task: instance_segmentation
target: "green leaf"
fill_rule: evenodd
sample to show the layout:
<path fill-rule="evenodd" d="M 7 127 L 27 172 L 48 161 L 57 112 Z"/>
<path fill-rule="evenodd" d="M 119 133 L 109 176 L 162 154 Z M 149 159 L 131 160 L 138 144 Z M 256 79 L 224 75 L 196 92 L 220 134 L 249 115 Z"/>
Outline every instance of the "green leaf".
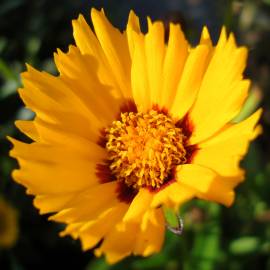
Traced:
<path fill-rule="evenodd" d="M 99 259 L 95 259 L 95 260 L 90 262 L 86 267 L 85 270 L 91 270 L 93 269 L 98 270 L 107 270 L 111 269 L 111 266 L 108 264 L 106 262 L 103 258 Z"/>
<path fill-rule="evenodd" d="M 172 209 L 165 206 L 162 207 L 164 214 L 167 226 L 167 229 L 175 234 L 180 235 L 182 234 L 183 227 L 183 223 L 182 220 L 176 212 Z"/>
<path fill-rule="evenodd" d="M 261 90 L 258 87 L 254 86 L 253 86 L 252 90 L 249 95 L 240 112 L 233 120 L 234 123 L 238 123 L 242 121 L 252 114 L 255 111 L 259 104 L 262 98 Z"/>
<path fill-rule="evenodd" d="M 208 214 L 208 220 L 205 220 L 201 227 L 195 231 L 194 240 L 192 249 L 190 253 L 190 259 L 188 263 L 187 270 L 194 270 L 192 269 L 201 270 L 214 270 L 219 268 L 217 266 L 220 262 L 222 253 L 220 245 L 220 241 L 221 235 L 220 225 L 219 221 L 221 212 L 220 211 L 221 209 L 219 205 L 212 203 L 208 203 L 204 205 L 204 208 Z"/>
<path fill-rule="evenodd" d="M 0 75 L 6 80 L 17 80 L 17 77 L 12 70 L 8 65 L 9 64 L 6 64 L 4 60 L 0 58 Z"/>
<path fill-rule="evenodd" d="M 246 237 L 242 237 L 231 242 L 230 246 L 229 247 L 230 252 L 236 255 L 244 255 L 255 252 L 256 251 L 259 249 L 260 243 L 259 239 L 257 237 L 247 236 Z"/>
<path fill-rule="evenodd" d="M 166 221 L 169 225 L 173 227 L 177 227 L 178 225 L 178 217 L 175 212 L 175 211 L 170 208 L 169 208 L 165 206 L 162 207 L 165 217 Z"/>
<path fill-rule="evenodd" d="M 268 5 L 270 5 L 270 0 L 263 0 L 264 3 Z"/>
<path fill-rule="evenodd" d="M 132 264 L 133 267 L 131 268 L 136 269 L 142 269 L 146 270 L 151 269 L 159 269 L 163 267 L 167 264 L 169 259 L 164 253 L 159 253 L 161 254 L 155 254 L 148 258 L 143 258 L 135 260 L 134 261 Z"/>

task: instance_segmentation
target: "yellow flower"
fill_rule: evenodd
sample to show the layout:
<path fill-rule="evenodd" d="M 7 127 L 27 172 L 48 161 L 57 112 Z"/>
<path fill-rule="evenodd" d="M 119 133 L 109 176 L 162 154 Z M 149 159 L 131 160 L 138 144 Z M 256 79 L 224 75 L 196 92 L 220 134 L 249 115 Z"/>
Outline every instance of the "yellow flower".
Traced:
<path fill-rule="evenodd" d="M 244 172 L 239 166 L 239 162 L 247 150 L 249 143 L 258 133 L 258 129 L 254 129 L 261 113 L 261 109 L 240 124 L 234 124 L 230 121 L 238 114 L 247 96 L 250 81 L 242 78 L 246 62 L 247 49 L 236 45 L 233 34 L 227 38 L 224 28 L 216 46 L 212 44 L 208 31 L 204 27 L 199 46 L 191 47 L 184 37 L 179 25 L 170 24 L 168 44 L 164 40 L 164 25 L 160 22 L 152 22 L 148 18 L 148 31 L 145 35 L 141 32 L 138 19 L 134 13 L 130 12 L 126 30 L 122 33 L 112 26 L 102 11 L 92 10 L 91 14 L 95 35 L 82 16 L 72 22 L 76 46 L 70 46 L 67 54 L 59 51 L 55 54 L 55 62 L 60 74 L 56 77 L 29 67 L 22 75 L 24 87 L 18 91 L 25 104 L 36 114 L 34 121 L 16 121 L 17 127 L 34 141 L 29 144 L 10 139 L 14 145 L 10 155 L 18 159 L 20 169 L 13 171 L 14 179 L 26 187 L 29 194 L 35 195 L 34 204 L 42 213 L 55 213 L 49 219 L 68 224 L 62 235 L 70 235 L 81 240 L 84 251 L 97 246 L 95 252 L 97 256 L 105 254 L 108 262 L 113 263 L 131 254 L 147 256 L 161 250 L 164 238 L 165 220 L 161 205 L 177 210 L 180 205 L 194 197 L 217 202 L 230 206 L 234 199 L 234 187 L 243 180 Z"/>
<path fill-rule="evenodd" d="M 8 203 L 2 198 L 0 198 L 0 249 L 3 248 L 10 248 L 15 245 L 16 241 L 17 241 L 19 229 L 18 228 L 18 220 L 17 211 Z"/>

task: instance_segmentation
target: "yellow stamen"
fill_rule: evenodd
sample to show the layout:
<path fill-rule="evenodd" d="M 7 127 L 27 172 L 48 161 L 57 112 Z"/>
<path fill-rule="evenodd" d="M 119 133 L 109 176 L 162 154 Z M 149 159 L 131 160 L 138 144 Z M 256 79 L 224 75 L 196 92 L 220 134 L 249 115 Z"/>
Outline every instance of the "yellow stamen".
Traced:
<path fill-rule="evenodd" d="M 136 188 L 150 186 L 156 188 L 160 187 L 169 176 L 173 168 L 177 165 L 185 163 L 186 159 L 185 157 L 186 153 L 184 146 L 185 137 L 181 129 L 175 126 L 175 122 L 168 116 L 153 110 L 146 113 L 132 113 L 122 113 L 120 121 L 114 121 L 110 127 L 106 129 L 106 148 L 109 154 L 109 159 L 111 162 L 110 169 L 118 181 L 123 181 L 129 186 Z"/>

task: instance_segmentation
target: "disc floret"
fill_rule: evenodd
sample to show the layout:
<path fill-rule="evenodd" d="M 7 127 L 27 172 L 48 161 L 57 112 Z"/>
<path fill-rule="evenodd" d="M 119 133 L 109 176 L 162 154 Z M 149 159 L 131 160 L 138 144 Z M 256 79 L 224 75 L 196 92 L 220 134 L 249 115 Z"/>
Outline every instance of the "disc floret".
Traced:
<path fill-rule="evenodd" d="M 121 113 L 120 120 L 114 121 L 110 127 L 106 129 L 106 148 L 108 152 L 110 163 L 110 169 L 118 181 L 124 181 L 127 185 L 135 188 L 146 187 L 159 188 L 170 176 L 175 166 L 186 162 L 186 151 L 184 145 L 185 137 L 181 128 L 177 127 L 174 120 L 170 117 L 153 109 L 146 113 L 140 112 L 136 113 L 132 112 Z"/>

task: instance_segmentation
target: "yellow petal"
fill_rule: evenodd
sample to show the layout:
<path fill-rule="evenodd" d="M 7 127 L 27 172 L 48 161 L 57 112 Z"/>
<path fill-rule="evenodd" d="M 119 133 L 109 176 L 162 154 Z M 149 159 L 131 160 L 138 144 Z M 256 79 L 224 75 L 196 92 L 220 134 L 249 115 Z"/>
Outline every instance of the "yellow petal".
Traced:
<path fill-rule="evenodd" d="M 210 37 L 209 32 L 206 26 L 204 26 L 202 31 L 200 40 L 200 44 L 205 44 L 209 47 L 212 48 L 212 41 Z"/>
<path fill-rule="evenodd" d="M 124 101 L 118 91 L 114 88 L 105 85 L 98 80 L 97 74 L 97 68 L 99 65 L 97 59 L 89 55 L 82 55 L 76 47 L 71 46 L 68 53 L 65 54 L 59 50 L 57 54 L 54 54 L 56 65 L 61 74 L 60 78 L 80 100 L 91 112 L 92 114 L 98 116 L 96 117 L 106 124 L 110 124 L 119 113 L 121 105 L 123 105 Z"/>
<path fill-rule="evenodd" d="M 99 256 L 103 253 L 105 254 L 107 262 L 111 264 L 117 262 L 127 256 L 131 254 L 134 248 L 135 243 L 137 234 L 139 230 L 137 225 L 131 223 L 123 229 L 119 230 L 116 227 L 108 234 L 106 236 L 100 247 L 95 250 L 95 255 Z"/>
<path fill-rule="evenodd" d="M 147 224 L 145 229 L 139 232 L 138 237 L 137 235 L 136 241 L 133 252 L 135 255 L 150 256 L 151 254 L 159 252 L 163 244 L 164 240 L 165 222 L 163 214 L 161 209 L 155 209 L 153 210 L 155 222 L 153 222 L 150 220 Z"/>
<path fill-rule="evenodd" d="M 116 91 L 122 96 L 123 96 L 122 92 L 115 78 L 111 73 L 110 66 L 107 60 L 103 50 L 97 38 L 92 31 L 82 15 L 80 15 L 78 19 L 72 21 L 73 29 L 73 33 L 76 44 L 80 51 L 84 55 L 89 55 L 96 58 L 101 64 L 94 66 L 97 70 L 97 75 L 100 81 L 105 84 L 113 86 L 115 91 Z"/>
<path fill-rule="evenodd" d="M 7 201 L 2 197 L 0 199 L 1 227 L 0 242 L 0 245 L 2 250 L 8 250 L 14 247 L 17 241 L 19 234 L 18 213 L 16 209 Z"/>
<path fill-rule="evenodd" d="M 238 136 L 240 134 L 244 136 L 248 139 L 251 140 L 255 138 L 258 134 L 258 130 L 256 129 L 256 125 L 260 118 L 262 113 L 262 109 L 259 109 L 249 117 L 241 122 L 237 124 L 228 124 L 224 129 L 208 140 L 200 144 L 201 147 L 205 147 L 212 146 L 217 143 L 223 142 L 231 139 Z"/>
<path fill-rule="evenodd" d="M 136 105 L 139 111 L 144 111 L 146 112 L 151 106 L 150 91 L 148 78 L 147 73 L 147 67 L 145 51 L 144 37 L 140 36 L 137 36 L 133 60 L 132 62 L 131 73 L 132 94 Z"/>
<path fill-rule="evenodd" d="M 139 225 L 141 231 L 146 231 L 150 224 L 151 226 L 153 225 L 155 226 L 160 225 L 164 225 L 164 223 L 160 223 L 160 213 L 162 216 L 164 220 L 163 212 L 160 207 L 156 208 L 150 207 L 145 212 L 140 221 L 141 222 L 140 227 Z"/>
<path fill-rule="evenodd" d="M 170 25 L 170 30 L 168 44 L 165 55 L 164 60 L 163 68 L 162 89 L 160 102 L 160 106 L 165 108 L 170 109 L 172 103 L 174 99 L 176 92 L 178 83 L 180 80 L 187 56 L 188 56 L 188 43 L 185 38 L 183 33 L 179 25 L 176 25 L 172 23 Z"/>
<path fill-rule="evenodd" d="M 185 185 L 189 187 L 197 190 L 201 192 L 207 192 L 207 191 L 213 180 L 216 176 L 216 173 L 213 171 L 204 167 L 193 164 L 185 164 L 177 167 L 176 174 L 176 178 L 178 182 Z"/>
<path fill-rule="evenodd" d="M 164 28 L 163 23 L 159 22 L 152 23 L 148 17 L 148 32 L 145 36 L 145 49 L 146 59 L 147 71 L 150 93 L 150 105 L 160 104 L 162 87 L 162 73 L 164 57 L 165 48 L 164 41 Z"/>
<path fill-rule="evenodd" d="M 247 96 L 249 86 L 250 82 L 247 80 L 242 80 L 242 74 L 246 64 L 247 52 L 246 48 L 237 48 L 235 42 L 234 38 L 231 34 L 228 40 L 224 39 L 225 35 L 223 31 L 208 66 L 207 70 L 203 78 L 198 96 L 189 116 L 194 125 L 194 130 L 189 143 L 194 144 L 208 138 L 220 129 L 238 114 Z"/>
<path fill-rule="evenodd" d="M 262 111 L 259 110 L 247 119 L 238 124 L 232 124 L 230 125 L 210 139 L 201 144 L 198 145 L 199 150 L 197 151 L 192 160 L 192 163 L 204 166 L 210 168 L 215 171 L 219 174 L 223 176 L 239 176 L 239 181 L 243 180 L 243 171 L 239 167 L 239 163 L 248 150 L 249 143 L 254 137 L 255 127 L 258 120 L 260 116 Z"/>
<path fill-rule="evenodd" d="M 194 102 L 201 84 L 202 79 L 205 71 L 209 50 L 208 46 L 204 45 L 200 45 L 193 49 L 192 49 L 186 61 L 181 79 L 178 85 L 176 94 L 170 111 L 173 116 L 181 119 L 187 112 L 190 108 Z"/>
<path fill-rule="evenodd" d="M 89 141 L 78 140 L 76 146 L 72 145 L 54 145 L 38 143 L 34 142 L 29 144 L 21 142 L 15 139 L 8 137 L 14 146 L 14 148 L 10 151 L 10 155 L 13 157 L 29 160 L 55 164 L 54 163 L 64 164 L 63 166 L 69 163 L 92 162 L 99 163 L 107 157 L 107 153 L 105 149 L 96 144 Z"/>
<path fill-rule="evenodd" d="M 56 212 L 63 210 L 69 201 L 75 196 L 76 196 L 76 193 L 67 193 L 63 194 L 59 194 L 55 195 L 48 194 L 50 195 L 37 195 L 34 199 L 33 203 L 35 207 L 39 209 L 39 213 L 41 214 L 45 214 L 49 213 Z"/>
<path fill-rule="evenodd" d="M 231 206 L 234 201 L 235 197 L 235 193 L 232 189 L 230 180 L 228 180 L 228 184 L 223 178 L 216 178 L 212 183 L 209 188 L 207 192 L 203 193 L 198 193 L 197 196 L 198 198 L 215 202 L 220 203 L 228 207 Z"/>
<path fill-rule="evenodd" d="M 179 182 L 180 183 L 177 182 L 170 184 L 166 187 L 162 188 L 161 190 L 154 193 L 154 197 L 152 203 L 151 202 L 151 207 L 157 207 L 163 204 L 176 209 L 182 204 L 194 197 L 194 192 L 192 187 L 190 188 L 183 185 Z"/>
<path fill-rule="evenodd" d="M 91 9 L 91 15 L 96 35 L 100 43 L 106 57 L 107 61 L 109 65 L 111 74 L 115 77 L 117 84 L 123 95 L 127 99 L 131 98 L 130 73 L 126 71 L 131 69 L 131 63 L 128 46 L 126 34 L 122 34 L 119 30 L 113 27 L 107 19 L 102 11 L 98 11 L 95 9 Z"/>
<path fill-rule="evenodd" d="M 47 109 L 51 107 L 57 106 L 59 110 L 66 110 L 67 108 L 75 110 L 79 113 L 86 114 L 88 113 L 88 109 L 81 101 L 63 81 L 58 77 L 53 76 L 45 72 L 40 72 L 28 65 L 27 66 L 27 71 L 21 74 L 24 88 L 20 93 L 29 97 L 37 103 L 36 99 L 43 100 L 44 104 L 47 100 L 49 106 Z M 41 97 L 43 99 L 37 99 Z M 33 108 L 30 106 L 31 110 Z"/>
<path fill-rule="evenodd" d="M 104 157 L 104 151 L 101 147 L 96 153 L 98 155 L 91 154 L 81 153 L 68 148 L 37 144 L 37 143 L 28 144 L 22 143 L 13 139 L 9 138 L 15 146 L 11 151 L 11 156 L 16 157 L 20 166 L 20 170 L 14 170 L 13 175 L 14 179 L 28 188 L 30 193 L 39 194 L 62 194 L 72 192 L 82 191 L 86 188 L 96 184 L 99 180 L 96 175 L 96 166 L 98 161 L 99 163 L 98 157 Z"/>
<path fill-rule="evenodd" d="M 65 229 L 65 230 L 60 232 L 59 235 L 62 237 L 69 235 L 74 239 L 78 239 L 79 235 L 78 232 L 81 227 L 86 223 L 83 222 L 80 222 L 76 223 L 72 223 L 67 225 Z"/>
<path fill-rule="evenodd" d="M 184 165 L 178 166 L 176 176 L 177 181 L 182 184 L 194 190 L 195 196 L 200 198 L 204 198 L 210 200 L 221 203 L 227 206 L 231 205 L 234 199 L 234 194 L 233 189 L 240 177 L 223 177 L 219 175 L 212 170 L 208 168 L 201 166 L 193 164 L 186 164 Z"/>
<path fill-rule="evenodd" d="M 90 188 L 89 189 L 85 188 L 86 191 L 81 190 L 81 193 L 76 196 L 67 204 L 65 209 L 50 217 L 50 219 L 55 221 L 68 223 L 89 222 L 90 220 L 94 220 L 101 214 L 108 209 L 115 206 L 119 204 L 119 200 L 117 198 L 117 191 L 116 193 L 117 183 L 115 182 L 110 182 L 108 183 L 95 185 Z M 106 194 L 106 196 L 103 195 Z"/>
<path fill-rule="evenodd" d="M 128 210 L 123 219 L 124 222 L 140 222 L 140 218 L 149 206 L 151 202 L 153 195 L 148 189 L 142 188 L 141 188 L 138 193 L 133 200 L 130 205 Z"/>
<path fill-rule="evenodd" d="M 47 142 L 57 141 L 61 143 L 60 138 L 64 139 L 62 143 L 69 141 L 76 137 L 78 138 L 82 137 L 82 140 L 89 140 L 93 142 L 98 142 L 100 138 L 101 134 L 100 132 L 104 127 L 100 122 L 96 122 L 94 118 L 92 121 L 84 116 L 80 115 L 75 112 L 61 112 L 53 110 L 48 110 L 44 109 L 41 114 L 37 109 L 36 111 L 38 115 L 35 119 L 34 122 L 40 136 L 40 140 Z M 46 117 L 50 114 L 50 120 Z M 53 133 L 55 136 L 51 136 Z"/>
<path fill-rule="evenodd" d="M 96 55 L 99 59 L 104 61 L 104 57 L 102 50 L 98 41 L 96 37 L 90 28 L 86 21 L 82 15 L 79 15 L 78 19 L 72 21 L 74 38 L 77 46 L 83 54 L 94 55 Z"/>
<path fill-rule="evenodd" d="M 78 133 L 82 132 L 84 135 L 92 126 L 96 132 L 104 126 L 97 117 L 93 114 L 91 110 L 83 104 L 65 84 L 65 83 L 58 78 L 52 76 L 45 73 L 38 72 L 32 68 L 28 67 L 29 71 L 24 73 L 23 76 L 24 89 L 19 89 L 19 93 L 28 108 L 29 108 L 36 113 L 37 118 L 49 123 L 59 123 L 60 126 L 64 126 L 68 129 Z M 91 131 L 87 132 L 91 135 Z M 37 124 L 36 127 L 38 129 Z"/>
<path fill-rule="evenodd" d="M 58 164 L 42 163 L 34 161 L 26 161 L 21 159 L 17 159 L 20 165 L 20 170 L 13 170 L 12 176 L 17 182 L 27 187 L 30 194 L 63 194 L 67 192 L 74 192 L 81 191 L 98 183 L 98 179 L 95 173 L 95 168 L 96 164 L 91 163 L 91 162 L 79 164 L 77 163 L 68 167 Z M 74 181 L 75 178 L 78 181 Z"/>
<path fill-rule="evenodd" d="M 51 123 L 43 120 L 38 117 L 35 118 L 34 122 L 40 136 L 40 141 L 51 144 L 53 143 L 63 145 L 68 144 L 72 147 L 76 149 L 81 148 L 88 145 L 88 140 L 91 143 L 96 143 L 100 141 L 101 135 L 100 131 L 102 130 L 103 126 L 99 125 L 95 126 L 94 121 L 92 124 L 88 122 L 88 120 L 82 117 L 78 118 L 79 116 L 73 113 L 62 114 L 57 116 L 55 123 Z"/>
<path fill-rule="evenodd" d="M 145 225 L 144 229 L 140 229 L 139 224 L 130 223 L 126 223 L 120 224 L 123 226 L 117 226 L 110 232 L 106 235 L 103 242 L 99 248 L 95 250 L 95 254 L 99 256 L 103 253 L 105 254 L 106 258 L 109 263 L 114 263 L 131 254 L 147 256 L 160 251 L 164 240 L 164 234 L 165 226 L 164 217 L 161 209 L 148 209 L 145 216 L 144 221 Z M 152 215 L 148 215 L 149 211 Z"/>
<path fill-rule="evenodd" d="M 79 229 L 78 234 L 81 240 L 82 244 L 83 250 L 86 250 L 92 248 L 114 227 L 116 223 L 120 221 L 127 209 L 128 205 L 124 203 L 120 203 L 115 206 L 116 207 L 109 208 L 96 219 L 85 224 Z"/>
<path fill-rule="evenodd" d="M 37 129 L 33 121 L 32 121 L 19 120 L 15 122 L 16 127 L 22 132 L 28 136 L 30 138 L 35 141 L 41 140 Z"/>
<path fill-rule="evenodd" d="M 244 140 L 244 142 L 241 137 L 239 137 L 222 143 L 216 144 L 213 146 L 200 149 L 197 151 L 192 160 L 192 163 L 195 164 L 207 167 L 215 171 L 219 174 L 223 176 L 238 176 L 242 180 L 244 171 L 239 168 L 239 163 L 242 158 L 243 154 L 241 150 L 248 147 L 248 142 Z"/>
<path fill-rule="evenodd" d="M 131 10 L 129 14 L 128 21 L 126 29 L 127 37 L 128 41 L 129 51 L 131 59 L 133 59 L 134 53 L 135 44 L 136 38 L 138 35 L 142 34 L 140 28 L 140 24 L 139 19 L 133 11 Z"/>

